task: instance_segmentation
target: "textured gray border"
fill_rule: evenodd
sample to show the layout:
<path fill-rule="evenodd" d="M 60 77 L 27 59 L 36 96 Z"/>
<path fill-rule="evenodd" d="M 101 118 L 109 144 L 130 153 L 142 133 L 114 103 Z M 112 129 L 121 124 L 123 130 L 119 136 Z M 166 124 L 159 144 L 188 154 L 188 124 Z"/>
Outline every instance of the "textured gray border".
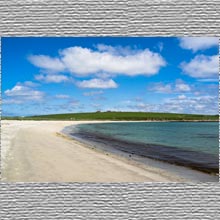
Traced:
<path fill-rule="evenodd" d="M 0 183 L 0 219 L 125 219 L 220 219 L 220 188 L 219 183 L 193 184 L 158 183 L 120 184 L 81 184 L 73 183 L 69 184 L 41 183 L 20 183 L 12 184 Z M 220 5 L 217 0 L 192 0 L 188 1 L 168 0 L 160 0 L 151 1 L 141 0 L 137 1 L 125 0 L 85 0 L 73 1 L 65 0 L 61 1 L 39 0 L 12 0 L 8 1 L 0 1 L 0 36 L 70 36 L 89 35 L 93 36 L 102 35 L 115 35 L 176 36 L 190 35 L 199 36 L 219 36 L 220 26 Z"/>

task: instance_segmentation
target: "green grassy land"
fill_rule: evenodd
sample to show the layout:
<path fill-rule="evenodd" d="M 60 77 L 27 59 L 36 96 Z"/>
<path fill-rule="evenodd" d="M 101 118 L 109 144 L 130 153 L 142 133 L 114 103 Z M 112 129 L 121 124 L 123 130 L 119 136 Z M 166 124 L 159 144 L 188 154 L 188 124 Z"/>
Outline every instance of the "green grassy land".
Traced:
<path fill-rule="evenodd" d="M 157 120 L 161 121 L 165 120 L 184 121 L 190 120 L 209 121 L 218 121 L 220 116 L 216 115 L 207 115 L 185 114 L 164 113 L 138 112 L 94 112 L 92 113 L 72 113 L 64 114 L 42 115 L 35 116 L 19 117 L 2 117 L 2 119 L 13 120 L 119 120 L 117 121 L 124 120 Z"/>

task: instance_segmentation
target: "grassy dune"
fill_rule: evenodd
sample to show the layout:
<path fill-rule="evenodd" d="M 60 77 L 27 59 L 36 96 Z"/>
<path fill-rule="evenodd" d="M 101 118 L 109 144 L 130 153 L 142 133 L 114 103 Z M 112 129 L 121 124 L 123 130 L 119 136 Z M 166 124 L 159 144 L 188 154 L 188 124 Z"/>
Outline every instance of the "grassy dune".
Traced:
<path fill-rule="evenodd" d="M 2 119 L 15 120 L 15 119 L 20 120 L 117 120 L 129 120 L 157 120 L 162 121 L 166 120 L 177 121 L 192 121 L 196 120 L 201 121 L 218 121 L 220 116 L 216 115 L 208 115 L 186 114 L 164 113 L 141 112 L 93 112 L 91 113 L 73 113 L 63 114 L 41 115 L 34 116 L 20 117 L 2 117 Z"/>

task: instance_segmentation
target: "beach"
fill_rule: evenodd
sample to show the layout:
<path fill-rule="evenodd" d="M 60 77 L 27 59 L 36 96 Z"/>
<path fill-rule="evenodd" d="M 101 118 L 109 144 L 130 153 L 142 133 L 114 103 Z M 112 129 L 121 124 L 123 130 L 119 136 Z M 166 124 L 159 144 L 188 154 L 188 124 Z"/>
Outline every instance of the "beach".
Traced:
<path fill-rule="evenodd" d="M 154 162 L 147 165 L 142 164 L 125 157 L 100 150 L 95 147 L 92 148 L 77 140 L 72 139 L 61 132 L 66 126 L 88 123 L 88 121 L 41 121 L 3 120 L 1 123 L 1 159 L 2 181 L 9 182 L 178 182 L 201 181 L 217 181 L 217 176 L 210 177 L 210 175 L 178 166 L 166 165 L 164 170 L 163 165 L 159 166 L 154 166 Z M 99 123 L 102 121 L 89 121 L 89 123 Z M 160 164 L 157 161 L 155 163 Z"/>

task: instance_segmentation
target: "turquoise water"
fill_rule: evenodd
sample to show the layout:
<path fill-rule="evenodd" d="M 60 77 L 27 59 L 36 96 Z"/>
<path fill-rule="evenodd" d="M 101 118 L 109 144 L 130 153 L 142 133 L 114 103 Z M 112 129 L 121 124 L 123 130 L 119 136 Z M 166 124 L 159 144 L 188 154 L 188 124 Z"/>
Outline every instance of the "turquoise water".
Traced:
<path fill-rule="evenodd" d="M 219 154 L 219 126 L 218 122 L 127 122 L 123 123 L 113 123 L 91 124 L 82 124 L 77 127 L 82 131 L 91 132 L 95 134 L 100 134 L 116 138 L 122 140 L 148 144 L 156 144 L 196 151 L 207 153 L 215 155 L 215 156 Z"/>
<path fill-rule="evenodd" d="M 218 174 L 219 170 L 219 126 L 218 122 L 118 122 L 116 123 L 102 123 L 82 124 L 75 127 L 70 126 L 69 135 L 77 137 L 90 143 L 94 146 L 102 146 L 107 151 L 111 151 L 111 149 L 122 151 L 129 154 L 129 158 L 133 155 L 150 158 L 156 160 L 187 167 L 205 172 Z"/>

